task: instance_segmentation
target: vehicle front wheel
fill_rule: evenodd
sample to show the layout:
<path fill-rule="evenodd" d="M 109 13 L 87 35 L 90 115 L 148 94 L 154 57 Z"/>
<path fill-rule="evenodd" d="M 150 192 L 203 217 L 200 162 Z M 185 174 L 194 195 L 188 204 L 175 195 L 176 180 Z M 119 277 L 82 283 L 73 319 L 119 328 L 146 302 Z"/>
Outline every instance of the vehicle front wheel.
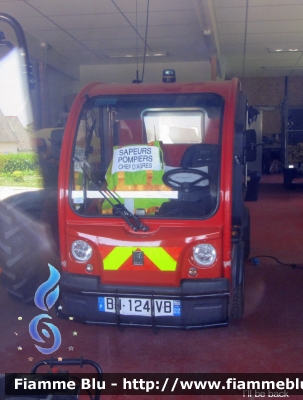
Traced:
<path fill-rule="evenodd" d="M 235 245 L 233 258 L 232 263 L 232 275 L 233 289 L 231 295 L 229 310 L 229 315 L 230 319 L 240 319 L 244 312 L 245 288 L 245 282 L 244 259 L 245 245 L 244 241 L 241 241 Z"/>
<path fill-rule="evenodd" d="M 48 262 L 55 266 L 58 264 L 57 250 L 51 234 L 48 225 L 32 218 L 16 208 L 8 201 L 2 201 L 0 204 L 0 221 L 1 225 L 0 236 L 0 265 L 1 269 L 0 280 L 12 297 L 24 303 L 32 302 L 36 291 L 40 284 L 48 278 L 49 274 Z"/>
<path fill-rule="evenodd" d="M 243 278 L 243 282 L 235 287 L 234 292 L 232 296 L 230 312 L 230 318 L 233 319 L 240 319 L 242 316 L 244 312 L 244 305 L 245 285 L 244 280 Z"/>

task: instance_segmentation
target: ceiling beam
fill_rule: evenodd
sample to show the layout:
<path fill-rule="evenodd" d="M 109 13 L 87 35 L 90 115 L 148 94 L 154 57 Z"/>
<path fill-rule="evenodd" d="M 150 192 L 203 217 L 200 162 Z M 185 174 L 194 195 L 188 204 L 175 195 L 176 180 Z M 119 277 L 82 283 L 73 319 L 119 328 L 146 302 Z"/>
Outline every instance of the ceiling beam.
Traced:
<path fill-rule="evenodd" d="M 213 63 L 216 58 L 216 73 L 219 78 L 225 78 L 222 76 L 223 72 L 219 37 L 213 2 L 213 0 L 194 0 L 194 6 L 198 20 L 200 28 L 202 32 L 205 45 L 208 52 L 210 62 L 212 63 L 212 71 L 213 69 Z"/>

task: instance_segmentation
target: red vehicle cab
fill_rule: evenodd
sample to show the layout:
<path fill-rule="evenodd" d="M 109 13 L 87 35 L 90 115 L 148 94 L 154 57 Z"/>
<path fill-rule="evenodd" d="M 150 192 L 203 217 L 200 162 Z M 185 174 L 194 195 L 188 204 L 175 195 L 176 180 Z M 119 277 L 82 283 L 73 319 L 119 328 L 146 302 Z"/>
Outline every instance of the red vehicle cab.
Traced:
<path fill-rule="evenodd" d="M 247 148 L 245 138 L 249 131 L 245 131 L 247 101 L 236 78 L 226 82 L 141 84 L 121 85 L 93 83 L 84 88 L 76 99 L 69 116 L 62 145 L 59 178 L 59 226 L 62 273 L 60 284 L 62 310 L 57 315 L 65 317 L 73 316 L 76 321 L 97 324 L 183 328 L 187 329 L 226 325 L 230 317 L 240 317 L 243 312 L 244 290 L 244 259 L 249 253 L 249 215 L 244 203 L 245 171 L 246 158 L 252 158 L 253 141 Z"/>

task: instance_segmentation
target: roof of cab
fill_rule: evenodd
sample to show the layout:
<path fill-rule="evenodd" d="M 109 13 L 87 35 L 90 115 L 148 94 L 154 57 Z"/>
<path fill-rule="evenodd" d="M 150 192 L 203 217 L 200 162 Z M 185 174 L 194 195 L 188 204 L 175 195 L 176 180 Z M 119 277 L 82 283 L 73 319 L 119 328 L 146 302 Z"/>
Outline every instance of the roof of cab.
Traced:
<path fill-rule="evenodd" d="M 99 82 L 95 82 L 88 85 L 80 92 L 88 98 L 103 95 L 110 95 L 141 94 L 139 95 L 148 94 L 158 94 L 181 93 L 216 93 L 226 98 L 232 89 L 236 90 L 239 82 L 237 78 L 233 78 L 232 80 L 224 81 L 195 82 L 191 83 L 161 83 L 147 84 L 143 83 L 139 84 L 108 84 Z"/>

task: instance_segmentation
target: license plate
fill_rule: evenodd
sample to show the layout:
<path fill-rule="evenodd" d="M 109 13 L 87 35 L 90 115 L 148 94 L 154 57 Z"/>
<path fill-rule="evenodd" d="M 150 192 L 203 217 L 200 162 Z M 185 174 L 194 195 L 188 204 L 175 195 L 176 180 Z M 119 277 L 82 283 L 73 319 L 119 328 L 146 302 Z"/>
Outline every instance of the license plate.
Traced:
<path fill-rule="evenodd" d="M 120 315 L 130 315 L 151 316 L 151 299 L 129 298 L 119 298 L 120 304 Z M 181 316 L 181 307 L 180 300 L 174 300 L 154 299 L 154 310 L 155 316 Z M 115 298 L 111 297 L 98 297 L 98 307 L 99 311 L 104 312 L 109 312 L 116 313 L 116 307 Z"/>

